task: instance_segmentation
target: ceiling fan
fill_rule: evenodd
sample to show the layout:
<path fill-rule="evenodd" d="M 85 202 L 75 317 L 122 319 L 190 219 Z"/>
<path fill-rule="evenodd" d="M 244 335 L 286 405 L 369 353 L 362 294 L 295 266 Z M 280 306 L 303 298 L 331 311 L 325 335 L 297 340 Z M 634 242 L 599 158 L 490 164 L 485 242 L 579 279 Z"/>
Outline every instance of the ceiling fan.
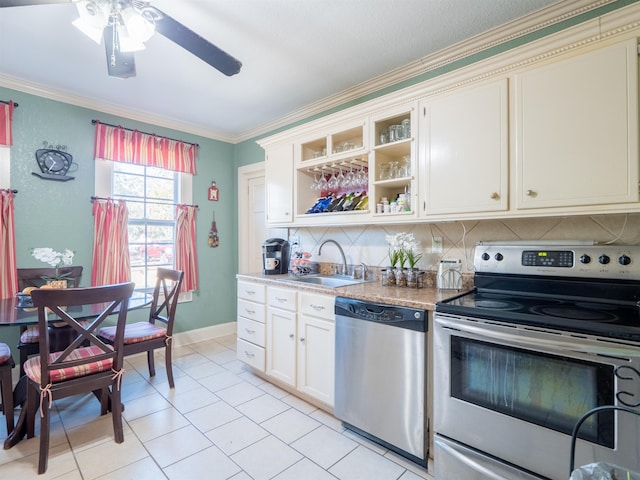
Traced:
<path fill-rule="evenodd" d="M 148 40 L 156 31 L 226 75 L 231 76 L 237 74 L 243 66 L 241 62 L 152 5 L 150 0 L 0 0 L 0 8 L 65 3 L 75 3 L 80 16 L 73 24 L 99 44 L 104 41 L 109 75 L 122 78 L 135 77 L 134 51 L 144 49 L 144 41 Z"/>

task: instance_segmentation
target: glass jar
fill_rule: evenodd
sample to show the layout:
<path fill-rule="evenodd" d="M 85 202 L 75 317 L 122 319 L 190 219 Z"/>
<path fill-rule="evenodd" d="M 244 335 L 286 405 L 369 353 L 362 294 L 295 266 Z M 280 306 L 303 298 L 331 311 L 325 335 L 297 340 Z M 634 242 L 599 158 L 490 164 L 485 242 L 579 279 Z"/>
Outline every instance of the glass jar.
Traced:
<path fill-rule="evenodd" d="M 402 178 L 407 177 L 409 177 L 411 173 L 411 157 L 408 155 L 402 157 L 402 159 L 399 164 L 398 169 L 398 177 Z"/>
<path fill-rule="evenodd" d="M 394 268 L 393 269 L 392 265 L 381 271 L 381 285 L 384 286 L 394 286 L 396 283 Z"/>
<path fill-rule="evenodd" d="M 407 287 L 412 288 L 418 288 L 419 271 L 418 270 L 414 268 L 410 268 L 407 272 Z"/>
<path fill-rule="evenodd" d="M 379 180 L 385 180 L 389 179 L 390 165 L 389 163 L 384 163 L 386 164 L 381 164 L 379 168 Z"/>
<path fill-rule="evenodd" d="M 396 285 L 402 287 L 406 287 L 407 285 L 407 274 L 406 276 L 407 271 L 405 268 L 401 268 L 399 267 L 395 269 L 395 279 Z"/>

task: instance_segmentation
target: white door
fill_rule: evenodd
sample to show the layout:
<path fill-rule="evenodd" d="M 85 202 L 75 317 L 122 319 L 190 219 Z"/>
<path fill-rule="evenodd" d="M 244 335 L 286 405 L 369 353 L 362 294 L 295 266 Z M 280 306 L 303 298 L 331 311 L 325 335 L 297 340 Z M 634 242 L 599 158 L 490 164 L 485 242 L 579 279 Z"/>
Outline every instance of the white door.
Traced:
<path fill-rule="evenodd" d="M 239 273 L 256 273 L 262 271 L 262 244 L 266 239 L 276 237 L 287 239 L 287 229 L 268 227 L 266 222 L 265 199 L 265 173 L 264 162 L 238 168 L 238 204 L 239 238 L 238 252 L 239 256 Z"/>

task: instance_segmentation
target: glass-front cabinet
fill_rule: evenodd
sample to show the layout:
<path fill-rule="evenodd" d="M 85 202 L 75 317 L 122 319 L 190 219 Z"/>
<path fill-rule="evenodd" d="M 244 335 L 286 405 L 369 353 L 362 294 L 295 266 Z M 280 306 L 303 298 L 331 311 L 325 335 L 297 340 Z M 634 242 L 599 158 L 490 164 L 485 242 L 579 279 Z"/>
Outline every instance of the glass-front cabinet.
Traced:
<path fill-rule="evenodd" d="M 371 183 L 370 196 L 371 210 L 374 221 L 391 221 L 416 216 L 417 185 L 416 180 L 417 176 L 416 147 L 415 135 L 416 129 L 416 106 L 412 104 L 398 107 L 392 110 L 387 110 L 371 117 L 371 134 L 370 175 Z"/>

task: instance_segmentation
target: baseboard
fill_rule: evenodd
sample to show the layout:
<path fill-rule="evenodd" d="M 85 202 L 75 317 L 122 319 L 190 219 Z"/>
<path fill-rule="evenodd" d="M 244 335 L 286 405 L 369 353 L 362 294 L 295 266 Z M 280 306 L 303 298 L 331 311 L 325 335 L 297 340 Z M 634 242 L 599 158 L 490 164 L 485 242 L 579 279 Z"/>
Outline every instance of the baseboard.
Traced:
<path fill-rule="evenodd" d="M 191 344 L 229 335 L 236 334 L 237 322 L 236 321 L 220 324 L 173 334 L 173 347 L 179 347 Z"/>

